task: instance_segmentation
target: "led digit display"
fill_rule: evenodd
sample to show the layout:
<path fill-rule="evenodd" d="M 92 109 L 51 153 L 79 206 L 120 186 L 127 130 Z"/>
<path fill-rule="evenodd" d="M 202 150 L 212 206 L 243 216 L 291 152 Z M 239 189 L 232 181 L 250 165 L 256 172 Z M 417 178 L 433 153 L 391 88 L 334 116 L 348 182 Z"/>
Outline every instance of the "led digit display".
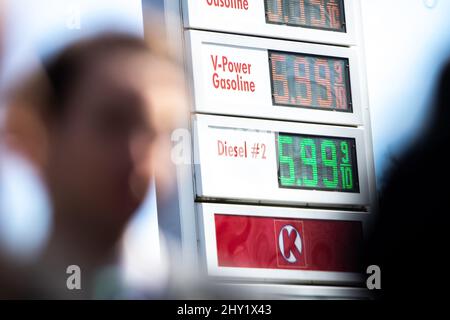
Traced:
<path fill-rule="evenodd" d="M 352 107 L 350 89 L 348 59 L 342 58 L 336 58 L 299 54 L 295 54 L 269 51 L 273 103 L 277 105 L 346 112 L 352 112 Z"/>
<path fill-rule="evenodd" d="M 343 0 L 265 0 L 266 23 L 281 24 L 334 31 L 342 32 L 346 32 Z"/>
<path fill-rule="evenodd" d="M 296 135 L 280 133 L 277 136 L 278 158 L 278 178 L 280 187 L 344 192 L 351 192 L 355 193 L 359 192 L 359 186 L 356 157 L 356 148 L 355 139 L 351 138 L 340 138 L 316 136 L 304 135 Z"/>

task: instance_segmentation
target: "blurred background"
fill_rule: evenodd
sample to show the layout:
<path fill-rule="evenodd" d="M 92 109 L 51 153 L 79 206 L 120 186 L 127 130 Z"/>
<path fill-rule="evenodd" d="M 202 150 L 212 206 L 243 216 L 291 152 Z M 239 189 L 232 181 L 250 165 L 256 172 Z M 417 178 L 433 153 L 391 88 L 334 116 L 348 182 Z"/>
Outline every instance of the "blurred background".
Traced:
<path fill-rule="evenodd" d="M 362 4 L 363 26 L 375 162 L 378 188 L 382 188 L 387 172 L 427 123 L 437 77 L 444 63 L 450 56 L 450 0 L 360 0 Z M 20 77 L 36 66 L 38 56 L 49 55 L 75 40 L 106 30 L 116 30 L 144 37 L 144 20 L 155 19 L 161 26 L 159 37 L 166 37 L 164 29 L 171 29 L 164 14 L 164 0 L 15 0 L 1 3 L 0 32 L 3 36 L 2 52 L 0 66 L 0 88 L 3 92 L 22 78 Z M 52 225 L 52 220 L 45 188 L 33 168 L 24 159 L 9 151 L 0 142 L 0 245 L 3 250 L 20 259 L 33 259 L 44 245 Z M 131 222 L 124 237 L 122 250 L 123 276 L 129 282 L 138 286 L 147 285 L 156 288 L 163 286 L 168 274 L 168 263 L 164 248 L 164 239 L 159 232 L 154 187 Z M 0 107 L 0 131 L 3 125 L 4 108 Z M 148 277 L 149 271 L 158 276 Z"/>

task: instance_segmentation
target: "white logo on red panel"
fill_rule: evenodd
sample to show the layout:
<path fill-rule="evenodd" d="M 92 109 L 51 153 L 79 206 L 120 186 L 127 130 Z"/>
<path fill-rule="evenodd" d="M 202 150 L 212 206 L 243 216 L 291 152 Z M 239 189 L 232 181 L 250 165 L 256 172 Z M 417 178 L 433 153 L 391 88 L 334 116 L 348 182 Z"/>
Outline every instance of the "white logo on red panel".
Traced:
<path fill-rule="evenodd" d="M 277 250 L 277 254 L 276 258 L 278 267 L 285 268 L 302 269 L 307 267 L 306 256 L 306 246 L 304 232 L 303 222 L 289 219 L 290 220 L 274 220 L 274 224 L 275 238 Z"/>
<path fill-rule="evenodd" d="M 301 237 L 299 233 L 294 227 L 290 225 L 285 225 L 281 230 L 278 237 L 279 247 L 282 255 L 285 260 L 290 263 L 296 263 L 297 261 L 296 255 L 294 253 L 292 249 L 289 249 L 289 256 L 286 256 L 285 247 L 285 242 L 283 234 L 284 231 L 288 232 L 287 233 L 288 237 L 292 237 L 292 233 L 294 233 L 295 237 L 295 239 L 293 244 L 299 255 L 300 254 L 302 253 L 302 242 Z"/>

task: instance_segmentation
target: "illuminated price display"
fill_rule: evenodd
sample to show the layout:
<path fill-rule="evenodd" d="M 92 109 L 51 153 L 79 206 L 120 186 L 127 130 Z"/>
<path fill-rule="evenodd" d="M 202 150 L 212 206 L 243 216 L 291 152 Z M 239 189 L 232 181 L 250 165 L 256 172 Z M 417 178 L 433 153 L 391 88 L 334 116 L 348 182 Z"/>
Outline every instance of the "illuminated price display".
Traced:
<path fill-rule="evenodd" d="M 275 105 L 285 105 L 289 106 L 330 110 L 345 112 L 352 112 L 348 60 L 343 58 L 335 58 L 298 54 L 291 54 L 269 51 L 269 55 L 272 83 L 272 89 L 273 101 Z"/>
<path fill-rule="evenodd" d="M 266 19 L 268 23 L 281 24 L 336 31 L 345 32 L 346 30 L 345 26 L 344 7 L 343 0 L 265 0 Z"/>
<path fill-rule="evenodd" d="M 325 137 L 302 135 L 293 135 L 280 133 L 278 136 L 278 164 L 279 168 L 278 173 L 280 187 L 285 188 L 292 188 L 313 189 L 346 192 L 359 192 L 359 188 L 356 162 L 355 139 Z"/>

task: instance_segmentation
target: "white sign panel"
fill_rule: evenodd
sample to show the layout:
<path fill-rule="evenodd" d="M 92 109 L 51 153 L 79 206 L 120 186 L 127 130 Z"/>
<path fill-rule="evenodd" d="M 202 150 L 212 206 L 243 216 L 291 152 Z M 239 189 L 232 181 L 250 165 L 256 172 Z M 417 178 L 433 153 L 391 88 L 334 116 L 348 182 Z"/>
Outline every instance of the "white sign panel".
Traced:
<path fill-rule="evenodd" d="M 357 1 L 352 0 L 217 0 L 182 0 L 185 28 L 201 29 L 231 33 L 246 34 L 259 36 L 338 45 L 355 45 L 355 15 Z"/>
<path fill-rule="evenodd" d="M 227 199 L 267 203 L 277 203 L 325 206 L 352 206 L 361 207 L 369 204 L 368 181 L 363 130 L 357 128 L 339 127 L 297 123 L 201 115 L 196 115 L 193 119 L 195 175 L 197 197 L 205 199 Z"/>
<path fill-rule="evenodd" d="M 196 112 L 233 115 L 284 120 L 357 126 L 362 124 L 362 105 L 359 62 L 355 49 L 303 43 L 280 40 L 258 38 L 198 31 L 187 31 L 186 35 L 191 65 L 193 108 Z"/>

